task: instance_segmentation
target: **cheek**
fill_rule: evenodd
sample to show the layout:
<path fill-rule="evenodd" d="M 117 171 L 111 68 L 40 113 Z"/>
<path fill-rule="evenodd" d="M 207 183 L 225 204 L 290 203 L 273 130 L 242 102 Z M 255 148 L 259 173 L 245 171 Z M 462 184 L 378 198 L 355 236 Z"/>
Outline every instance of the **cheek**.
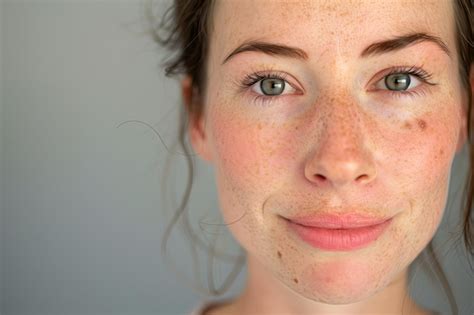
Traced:
<path fill-rule="evenodd" d="M 387 144 L 387 151 L 392 155 L 393 163 L 392 172 L 396 172 L 400 175 L 394 177 L 400 179 L 400 183 L 415 195 L 430 197 L 428 191 L 438 194 L 444 190 L 444 183 L 448 181 L 452 162 L 455 153 L 456 139 L 456 134 L 454 126 L 456 126 L 456 121 L 453 119 L 446 120 L 430 114 L 403 123 L 404 135 L 397 135 L 388 141 L 396 145 Z"/>
<path fill-rule="evenodd" d="M 258 140 L 254 129 L 238 119 L 227 118 L 217 113 L 213 125 L 213 137 L 215 142 L 214 147 L 215 165 L 220 176 L 224 176 L 233 182 L 239 187 L 243 188 L 260 176 L 262 169 L 259 159 L 258 144 Z"/>
<path fill-rule="evenodd" d="M 415 250 L 421 251 L 431 239 L 436 231 L 442 219 L 447 199 L 451 167 L 455 152 L 457 136 L 456 127 L 459 124 L 452 112 L 445 111 L 434 114 L 428 114 L 409 120 L 400 123 L 400 133 L 387 133 L 384 143 L 383 155 L 384 161 L 379 166 L 382 170 L 383 174 L 387 174 L 388 182 L 393 183 L 389 189 L 399 194 L 406 202 L 407 207 L 400 214 L 396 232 L 399 241 Z M 455 108 L 454 103 L 451 108 Z"/>
<path fill-rule="evenodd" d="M 278 165 L 278 161 L 286 158 L 282 154 L 281 135 L 272 127 L 262 121 L 253 120 L 243 115 L 229 115 L 224 112 L 215 112 L 212 116 L 212 124 L 213 152 L 215 164 L 219 177 L 227 182 L 232 184 L 233 187 L 243 191 L 252 191 L 270 188 L 283 176 L 287 176 L 288 169 L 279 169 Z"/>
<path fill-rule="evenodd" d="M 255 249 L 256 244 L 260 244 L 259 251 L 263 251 L 267 244 L 271 244 L 272 240 L 266 237 L 273 235 L 272 228 L 264 218 L 263 207 L 267 198 L 288 181 L 282 180 L 293 172 L 289 168 L 288 155 L 284 152 L 288 145 L 283 145 L 283 132 L 276 126 L 262 120 L 251 119 L 243 114 L 231 114 L 223 110 L 216 110 L 210 114 L 210 125 L 216 180 L 220 209 L 223 217 L 234 237 L 249 251 Z"/>

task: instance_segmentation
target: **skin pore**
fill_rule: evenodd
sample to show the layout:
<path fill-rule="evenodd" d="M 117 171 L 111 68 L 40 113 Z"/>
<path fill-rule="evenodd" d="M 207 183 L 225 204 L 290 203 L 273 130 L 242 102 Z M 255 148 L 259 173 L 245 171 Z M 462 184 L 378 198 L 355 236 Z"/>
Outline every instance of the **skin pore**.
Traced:
<path fill-rule="evenodd" d="M 214 166 L 221 213 L 231 232 L 248 254 L 248 277 L 244 292 L 234 300 L 208 310 L 208 314 L 430 314 L 415 302 L 408 296 L 408 267 L 433 237 L 441 221 L 446 203 L 452 161 L 466 140 L 466 114 L 458 72 L 455 42 L 454 14 L 451 1 L 313 1 L 240 0 L 236 1 L 216 1 L 212 14 L 207 72 L 206 91 L 202 98 L 204 109 L 203 116 L 190 120 L 189 131 L 194 151 Z M 380 217 L 393 217 L 392 222 L 380 238 L 365 248 L 348 251 L 327 251 L 308 246 L 287 229 L 283 217 L 319 213 L 345 213 L 354 211 Z M 399 49 L 360 56 L 373 43 L 413 33 L 429 34 L 444 42 L 449 53 L 433 41 L 420 40 Z M 229 55 L 244 43 L 255 41 L 295 47 L 305 53 L 265 53 L 254 49 Z M 390 72 L 405 73 L 415 68 L 427 74 L 423 78 L 410 73 L 411 84 L 406 91 L 390 91 L 383 80 Z M 279 95 L 263 96 L 255 74 L 284 78 L 285 90 Z M 183 80 L 183 94 L 188 103 L 192 101 L 189 80 Z"/>

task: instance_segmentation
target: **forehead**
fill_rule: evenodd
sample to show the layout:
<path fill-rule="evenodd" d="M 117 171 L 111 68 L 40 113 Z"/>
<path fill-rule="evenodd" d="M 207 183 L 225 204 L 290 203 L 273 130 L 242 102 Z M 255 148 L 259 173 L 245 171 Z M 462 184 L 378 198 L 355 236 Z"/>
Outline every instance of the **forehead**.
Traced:
<path fill-rule="evenodd" d="M 409 0 L 376 0 L 372 1 L 366 0 L 250 0 L 217 0 L 214 7 L 211 34 L 211 45 L 218 48 L 216 53 L 221 57 L 227 52 L 244 41 L 251 39 L 259 39 L 272 40 L 281 43 L 296 45 L 309 52 L 310 58 L 312 52 L 337 49 L 339 53 L 357 54 L 372 42 L 396 35 L 400 35 L 415 32 L 427 32 L 440 37 L 447 43 L 449 47 L 454 47 L 454 13 L 452 1 L 444 0 L 425 0 L 421 1 Z"/>

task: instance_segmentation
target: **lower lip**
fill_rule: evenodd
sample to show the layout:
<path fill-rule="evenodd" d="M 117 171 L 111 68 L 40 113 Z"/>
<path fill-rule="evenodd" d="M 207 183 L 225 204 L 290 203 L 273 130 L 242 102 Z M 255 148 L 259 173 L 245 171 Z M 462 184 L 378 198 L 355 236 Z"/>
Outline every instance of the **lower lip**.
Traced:
<path fill-rule="evenodd" d="M 346 251 L 359 249 L 365 247 L 374 242 L 380 237 L 391 223 L 392 219 L 388 219 L 388 220 L 376 225 L 364 227 L 348 229 L 330 229 L 309 227 L 298 224 L 288 220 L 289 226 L 302 240 L 319 249 L 334 251 Z"/>

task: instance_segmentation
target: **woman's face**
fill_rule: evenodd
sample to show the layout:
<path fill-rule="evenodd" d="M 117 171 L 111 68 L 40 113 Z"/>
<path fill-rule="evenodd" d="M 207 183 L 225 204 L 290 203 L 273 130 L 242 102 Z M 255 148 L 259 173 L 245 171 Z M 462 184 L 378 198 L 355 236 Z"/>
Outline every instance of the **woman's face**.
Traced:
<path fill-rule="evenodd" d="M 251 257 L 255 258 L 287 286 L 311 299 L 331 303 L 347 303 L 368 297 L 386 287 L 416 258 L 433 236 L 441 221 L 446 202 L 452 160 L 464 142 L 465 132 L 462 90 L 458 72 L 455 44 L 454 9 L 449 1 L 273 1 L 217 1 L 212 17 L 205 111 L 199 122 L 191 125 L 191 141 L 198 154 L 214 166 L 221 210 L 230 230 Z M 361 248 L 332 250 L 311 246 L 290 229 L 285 219 L 309 215 L 350 213 L 392 219 L 382 234 L 373 242 Z M 446 46 L 424 37 L 381 47 L 373 44 L 416 33 L 423 33 L 439 38 Z M 281 49 L 265 50 L 266 45 L 234 51 L 240 46 L 251 41 L 294 47 L 298 52 Z"/>

